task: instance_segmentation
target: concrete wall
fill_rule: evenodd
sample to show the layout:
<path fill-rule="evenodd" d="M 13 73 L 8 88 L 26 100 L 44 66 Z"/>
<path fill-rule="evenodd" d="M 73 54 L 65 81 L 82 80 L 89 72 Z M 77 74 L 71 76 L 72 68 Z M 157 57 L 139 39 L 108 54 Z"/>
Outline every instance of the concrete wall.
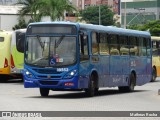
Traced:
<path fill-rule="evenodd" d="M 19 19 L 19 15 L 17 14 L 19 9 L 23 8 L 21 7 L 23 6 L 14 6 L 0 5 L 0 29 L 7 30 L 12 30 L 13 27 L 18 23 Z M 26 19 L 26 21 L 27 23 L 30 18 L 29 16 L 24 18 Z"/>
<path fill-rule="evenodd" d="M 0 29 L 3 30 L 10 30 L 8 31 L 12 30 L 12 29 L 18 22 L 18 18 L 19 20 L 18 15 L 14 14 L 10 15 L 12 14 L 8 15 L 10 14 L 0 14 Z M 25 20 L 28 21 L 30 17 L 25 17 Z"/>

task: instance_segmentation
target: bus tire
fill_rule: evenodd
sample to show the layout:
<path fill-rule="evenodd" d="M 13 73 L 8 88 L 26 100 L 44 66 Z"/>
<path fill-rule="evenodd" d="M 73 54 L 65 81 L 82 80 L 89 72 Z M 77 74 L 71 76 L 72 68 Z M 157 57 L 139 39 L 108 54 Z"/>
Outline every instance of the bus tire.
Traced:
<path fill-rule="evenodd" d="M 134 90 L 135 85 L 136 83 L 136 79 L 134 74 L 132 73 L 131 72 L 129 84 L 128 86 L 119 87 L 119 91 L 122 92 L 133 92 Z"/>
<path fill-rule="evenodd" d="M 47 97 L 49 94 L 49 89 L 47 88 L 40 88 L 40 93 L 42 97 Z"/>
<path fill-rule="evenodd" d="M 95 89 L 96 87 L 94 79 L 94 75 L 91 75 L 91 76 L 88 88 L 85 90 L 87 96 L 89 97 L 93 97 L 95 94 Z"/>
<path fill-rule="evenodd" d="M 155 81 L 157 76 L 156 71 L 156 69 L 154 68 L 152 68 L 152 77 L 151 82 L 154 82 Z"/>
<path fill-rule="evenodd" d="M 132 73 L 131 72 L 130 78 L 130 82 L 128 88 L 129 89 L 128 92 L 133 92 L 134 90 L 134 88 L 136 84 L 136 79 L 134 74 Z"/>

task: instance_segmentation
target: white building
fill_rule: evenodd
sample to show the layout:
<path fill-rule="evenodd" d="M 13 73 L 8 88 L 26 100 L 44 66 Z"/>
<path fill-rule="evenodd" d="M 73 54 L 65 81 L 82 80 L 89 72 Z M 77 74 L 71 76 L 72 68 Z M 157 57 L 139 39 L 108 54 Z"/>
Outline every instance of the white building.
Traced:
<path fill-rule="evenodd" d="M 19 19 L 18 10 L 22 7 L 20 6 L 12 6 L 8 5 L 10 6 L 4 5 L 0 5 L 0 29 L 3 30 L 10 30 L 8 31 L 12 30 L 13 27 L 18 23 Z M 30 18 L 28 17 L 26 17 L 25 19 L 27 22 Z"/>

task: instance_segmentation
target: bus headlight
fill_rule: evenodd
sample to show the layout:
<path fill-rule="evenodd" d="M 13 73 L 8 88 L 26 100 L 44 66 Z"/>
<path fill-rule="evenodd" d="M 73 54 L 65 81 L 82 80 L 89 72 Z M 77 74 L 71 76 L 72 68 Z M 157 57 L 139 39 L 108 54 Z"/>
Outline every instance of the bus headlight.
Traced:
<path fill-rule="evenodd" d="M 29 78 L 32 78 L 33 76 L 33 74 L 27 70 L 24 71 L 25 75 Z"/>
<path fill-rule="evenodd" d="M 78 70 L 73 70 L 71 71 L 64 76 L 65 79 L 70 79 L 74 77 L 76 75 L 77 71 Z"/>

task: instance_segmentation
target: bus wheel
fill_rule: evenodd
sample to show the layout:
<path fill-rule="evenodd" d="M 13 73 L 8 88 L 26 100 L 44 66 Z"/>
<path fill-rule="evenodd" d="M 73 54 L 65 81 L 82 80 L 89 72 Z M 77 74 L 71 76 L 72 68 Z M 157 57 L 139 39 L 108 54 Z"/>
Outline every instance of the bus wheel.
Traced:
<path fill-rule="evenodd" d="M 134 74 L 132 73 L 131 72 L 130 78 L 130 82 L 128 88 L 128 92 L 130 92 L 134 91 L 134 88 L 136 83 L 136 79 Z"/>
<path fill-rule="evenodd" d="M 95 76 L 91 75 L 89 86 L 85 91 L 87 96 L 89 97 L 93 97 L 95 93 L 95 84 L 94 77 Z"/>
<path fill-rule="evenodd" d="M 40 88 L 40 92 L 41 96 L 46 97 L 49 95 L 49 89 L 47 88 Z"/>
<path fill-rule="evenodd" d="M 134 91 L 135 84 L 136 82 L 135 76 L 132 72 L 130 76 L 130 81 L 128 86 L 119 87 L 119 91 L 122 92 L 130 92 Z"/>
<path fill-rule="evenodd" d="M 156 75 L 157 77 L 156 73 L 156 69 L 154 67 L 152 70 L 152 77 L 151 82 L 154 82 L 156 79 Z"/>

